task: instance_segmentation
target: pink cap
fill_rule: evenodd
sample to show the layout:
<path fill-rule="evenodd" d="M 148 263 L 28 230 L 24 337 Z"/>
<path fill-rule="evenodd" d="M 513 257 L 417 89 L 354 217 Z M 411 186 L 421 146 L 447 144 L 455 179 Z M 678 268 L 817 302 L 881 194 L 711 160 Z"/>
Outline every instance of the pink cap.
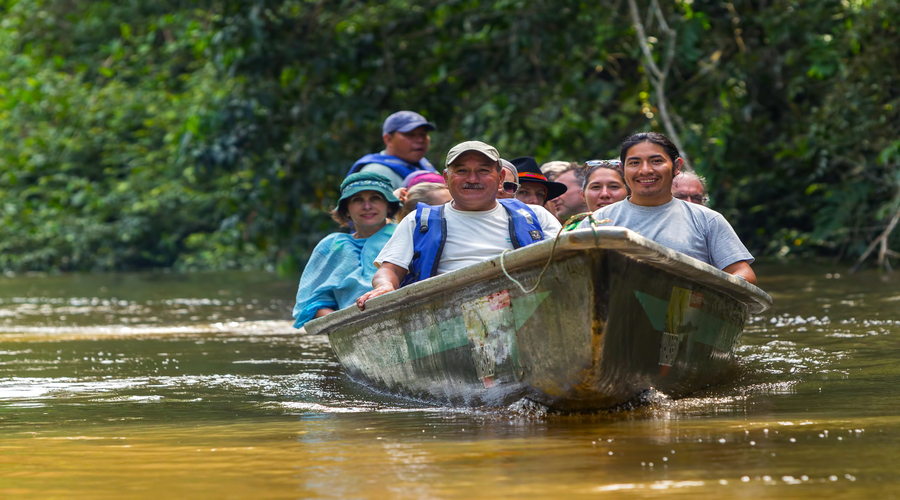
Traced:
<path fill-rule="evenodd" d="M 411 188 L 417 184 L 425 182 L 430 182 L 444 184 L 445 182 L 444 178 L 441 174 L 430 172 L 417 175 L 409 179 L 408 183 L 406 187 Z"/>

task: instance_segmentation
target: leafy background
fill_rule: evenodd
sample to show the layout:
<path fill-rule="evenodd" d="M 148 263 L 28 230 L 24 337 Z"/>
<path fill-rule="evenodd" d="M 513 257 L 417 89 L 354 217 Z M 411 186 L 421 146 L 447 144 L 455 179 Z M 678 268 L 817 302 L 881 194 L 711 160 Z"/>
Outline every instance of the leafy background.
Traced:
<path fill-rule="evenodd" d="M 661 130 L 658 95 L 646 68 L 626 0 L 573 1 L 457 0 L 435 1 L 145 1 L 0 0 L 0 267 L 3 271 L 245 268 L 297 273 L 318 239 L 337 229 L 327 216 L 344 173 L 360 155 L 381 149 L 380 125 L 389 112 L 416 109 L 438 124 L 429 157 L 437 165 L 453 143 L 474 138 L 495 144 L 504 156 L 534 155 L 541 161 L 611 157 L 623 139 L 636 131 Z M 677 131 L 695 169 L 709 179 L 713 207 L 726 215 L 754 254 L 786 259 L 815 256 L 850 260 L 859 256 L 897 210 L 900 179 L 900 37 L 897 32 L 900 4 L 892 0 L 763 0 L 722 2 L 637 0 L 653 56 L 660 65 L 671 46 L 674 57 L 664 88 Z M 658 11 L 670 30 L 649 14 Z"/>

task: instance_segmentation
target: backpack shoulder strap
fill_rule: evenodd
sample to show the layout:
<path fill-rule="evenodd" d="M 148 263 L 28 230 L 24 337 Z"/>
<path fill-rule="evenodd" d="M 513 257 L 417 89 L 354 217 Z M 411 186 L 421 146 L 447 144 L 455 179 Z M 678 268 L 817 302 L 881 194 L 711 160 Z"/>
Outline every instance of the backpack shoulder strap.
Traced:
<path fill-rule="evenodd" d="M 510 239 L 514 248 L 518 248 L 529 245 L 544 239 L 544 234 L 537 216 L 533 210 L 525 204 L 518 200 L 514 199 L 502 199 L 498 200 L 508 212 Z"/>
<path fill-rule="evenodd" d="M 410 263 L 407 275 L 401 284 L 403 286 L 423 280 L 438 274 L 437 270 L 446 239 L 446 221 L 443 215 L 444 205 L 433 206 L 418 202 L 415 215 L 416 223 L 413 232 L 413 244 L 414 250 L 413 257 Z"/>

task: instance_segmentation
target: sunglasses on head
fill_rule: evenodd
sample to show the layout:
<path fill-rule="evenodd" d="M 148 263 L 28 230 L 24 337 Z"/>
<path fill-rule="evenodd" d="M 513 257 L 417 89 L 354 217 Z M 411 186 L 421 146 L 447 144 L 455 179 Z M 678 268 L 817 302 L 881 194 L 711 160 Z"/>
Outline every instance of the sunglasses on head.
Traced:
<path fill-rule="evenodd" d="M 585 162 L 585 167 L 591 167 L 600 165 L 604 163 L 608 163 L 618 167 L 621 163 L 619 159 L 610 159 L 608 160 L 589 160 Z"/>
<path fill-rule="evenodd" d="M 519 184 L 514 182 L 504 181 L 502 184 L 502 188 L 504 193 L 512 195 L 516 194 L 519 188 Z"/>

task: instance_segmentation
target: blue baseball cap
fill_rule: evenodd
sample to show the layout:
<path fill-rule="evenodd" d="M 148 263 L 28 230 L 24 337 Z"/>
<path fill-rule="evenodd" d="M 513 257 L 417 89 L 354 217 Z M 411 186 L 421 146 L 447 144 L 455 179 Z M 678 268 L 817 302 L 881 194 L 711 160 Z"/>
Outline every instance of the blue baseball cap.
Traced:
<path fill-rule="evenodd" d="M 431 130 L 436 130 L 436 126 L 428 121 L 421 115 L 412 111 L 399 111 L 389 116 L 383 123 L 383 134 L 387 134 L 398 131 L 401 132 L 409 132 L 419 127 L 424 126 Z"/>

